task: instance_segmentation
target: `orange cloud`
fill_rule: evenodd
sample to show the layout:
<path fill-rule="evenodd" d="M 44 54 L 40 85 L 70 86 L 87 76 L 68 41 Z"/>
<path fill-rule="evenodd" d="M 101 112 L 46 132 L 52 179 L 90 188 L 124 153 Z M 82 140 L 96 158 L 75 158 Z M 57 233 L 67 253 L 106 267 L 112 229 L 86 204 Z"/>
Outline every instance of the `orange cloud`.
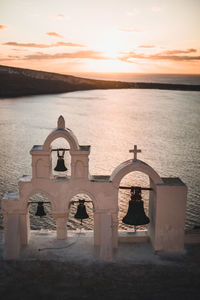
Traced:
<path fill-rule="evenodd" d="M 62 14 L 57 14 L 56 17 L 59 18 L 64 18 L 64 15 Z"/>
<path fill-rule="evenodd" d="M 185 54 L 197 52 L 197 50 L 192 48 L 189 49 L 185 50 L 169 50 L 161 52 L 161 54 L 168 55 L 184 54 Z"/>
<path fill-rule="evenodd" d="M 155 46 L 153 45 L 141 45 L 137 47 L 141 48 L 155 48 Z"/>
<path fill-rule="evenodd" d="M 19 47 L 23 47 L 38 48 L 47 48 L 63 46 L 72 47 L 85 47 L 85 45 L 78 44 L 74 43 L 66 42 L 59 42 L 51 44 L 44 44 L 30 43 L 26 43 L 10 42 L 6 42 L 8 43 L 3 43 L 3 45 Z"/>
<path fill-rule="evenodd" d="M 5 61 L 20 60 L 21 59 L 20 56 L 12 55 L 7 55 L 9 56 L 0 58 L 0 61 Z"/>
<path fill-rule="evenodd" d="M 0 30 L 3 30 L 8 28 L 8 26 L 2 25 L 0 25 Z"/>
<path fill-rule="evenodd" d="M 55 32 L 47 32 L 46 35 L 60 38 L 63 38 L 63 36 Z"/>
<path fill-rule="evenodd" d="M 28 60 L 35 60 L 41 59 L 39 60 L 54 59 L 63 59 L 67 58 L 72 59 L 88 59 L 101 60 L 105 60 L 110 59 L 110 58 L 103 56 L 101 52 L 89 50 L 85 51 L 79 51 L 71 53 L 64 53 L 48 54 L 40 52 L 38 52 L 35 54 L 23 56 L 25 57 L 21 59 Z"/>
<path fill-rule="evenodd" d="M 136 53 L 133 51 L 130 52 L 125 54 L 121 57 L 119 59 L 123 61 L 132 63 L 135 62 L 134 59 L 138 59 L 155 60 L 162 60 L 181 61 L 195 61 L 200 60 L 200 56 L 180 55 L 183 54 L 187 54 L 197 52 L 197 51 L 198 50 L 190 48 L 192 49 L 182 50 L 170 50 L 157 53 L 156 54 L 146 55 L 143 53 Z"/>

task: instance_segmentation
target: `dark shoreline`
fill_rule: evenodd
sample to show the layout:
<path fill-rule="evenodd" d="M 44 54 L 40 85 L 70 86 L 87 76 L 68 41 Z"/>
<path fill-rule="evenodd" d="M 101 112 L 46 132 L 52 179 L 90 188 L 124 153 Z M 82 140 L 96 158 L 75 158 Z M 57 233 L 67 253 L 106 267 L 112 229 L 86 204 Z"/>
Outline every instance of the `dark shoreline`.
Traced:
<path fill-rule="evenodd" d="M 108 89 L 152 89 L 165 90 L 188 91 L 200 91 L 200 85 L 174 84 L 165 83 L 147 82 L 130 82 L 114 81 L 104 80 L 88 79 L 69 75 L 65 75 L 53 73 L 10 67 L 4 66 L 0 66 L 0 98 L 13 98 L 25 96 L 44 95 L 51 94 L 55 94 L 79 91 L 93 90 Z"/>

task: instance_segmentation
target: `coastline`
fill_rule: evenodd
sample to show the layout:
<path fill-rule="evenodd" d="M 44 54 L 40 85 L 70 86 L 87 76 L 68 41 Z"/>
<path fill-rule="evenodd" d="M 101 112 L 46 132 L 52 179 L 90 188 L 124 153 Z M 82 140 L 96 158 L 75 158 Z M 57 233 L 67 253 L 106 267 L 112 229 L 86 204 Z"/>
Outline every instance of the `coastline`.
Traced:
<path fill-rule="evenodd" d="M 153 89 L 164 90 L 187 91 L 200 91 L 200 85 L 184 84 L 161 83 L 155 82 L 131 82 L 115 81 L 83 78 L 70 75 L 65 75 L 54 73 L 39 71 L 17 68 L 12 67 L 0 66 L 0 98 L 15 98 L 25 96 L 43 95 L 65 93 L 70 92 L 91 90 L 108 89 Z"/>

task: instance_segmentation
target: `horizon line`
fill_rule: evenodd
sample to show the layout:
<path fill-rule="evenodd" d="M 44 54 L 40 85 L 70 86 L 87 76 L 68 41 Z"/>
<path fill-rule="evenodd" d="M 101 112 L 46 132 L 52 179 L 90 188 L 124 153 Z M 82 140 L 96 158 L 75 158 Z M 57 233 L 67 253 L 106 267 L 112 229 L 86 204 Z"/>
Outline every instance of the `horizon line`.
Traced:
<path fill-rule="evenodd" d="M 84 71 L 77 71 L 66 73 L 64 72 L 48 71 L 41 69 L 34 69 L 26 67 L 27 68 L 13 66 L 0 64 L 0 67 L 4 67 L 20 69 L 36 71 L 58 74 L 63 75 L 80 74 L 105 74 L 103 75 L 110 74 L 131 74 L 140 75 L 138 74 L 147 75 L 171 75 L 188 76 L 200 76 L 200 73 L 165 73 L 157 72 L 159 73 L 153 72 L 154 73 L 144 72 L 111 72 L 113 71 L 106 72 L 102 72 Z"/>

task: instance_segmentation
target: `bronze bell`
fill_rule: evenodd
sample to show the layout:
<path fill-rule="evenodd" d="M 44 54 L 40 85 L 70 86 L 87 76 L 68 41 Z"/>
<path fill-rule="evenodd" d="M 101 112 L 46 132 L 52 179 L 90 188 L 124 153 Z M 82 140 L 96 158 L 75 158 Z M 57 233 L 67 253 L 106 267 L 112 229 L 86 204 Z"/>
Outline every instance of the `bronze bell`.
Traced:
<path fill-rule="evenodd" d="M 43 203 L 45 203 L 41 201 L 39 202 L 38 203 L 37 210 L 35 214 L 35 216 L 40 216 L 41 217 L 46 215 L 46 212 L 45 214 Z"/>
<path fill-rule="evenodd" d="M 86 201 L 84 200 L 79 199 L 79 203 L 77 209 L 77 211 L 74 217 L 77 219 L 80 219 L 82 224 L 82 219 L 86 219 L 90 217 L 89 216 L 86 211 L 86 207 L 84 203 Z"/>
<path fill-rule="evenodd" d="M 136 225 L 134 226 L 141 225 L 149 224 L 150 220 L 146 215 L 144 209 L 144 203 L 141 199 L 141 188 L 137 187 L 136 189 L 135 187 L 135 193 L 132 188 L 131 191 L 131 199 L 129 202 L 129 206 L 128 211 L 126 215 L 123 219 L 122 222 L 129 225 Z"/>
<path fill-rule="evenodd" d="M 67 169 L 64 162 L 64 156 L 65 150 L 63 150 L 61 156 L 58 149 L 57 151 L 57 156 L 58 158 L 56 167 L 54 169 L 55 171 L 62 172 L 67 171 Z"/>

